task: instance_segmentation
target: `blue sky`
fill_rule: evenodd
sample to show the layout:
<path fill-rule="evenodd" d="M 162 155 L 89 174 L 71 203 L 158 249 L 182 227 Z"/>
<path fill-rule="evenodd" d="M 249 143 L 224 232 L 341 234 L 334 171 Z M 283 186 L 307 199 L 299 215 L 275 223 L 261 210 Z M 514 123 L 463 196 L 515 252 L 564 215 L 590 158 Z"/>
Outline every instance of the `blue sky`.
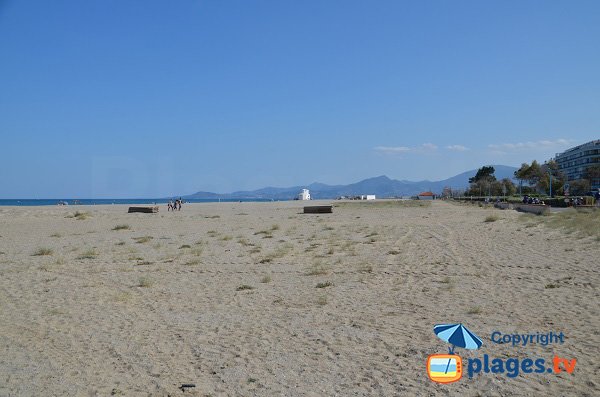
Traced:
<path fill-rule="evenodd" d="M 194 193 L 199 190 L 222 192 L 271 186 L 291 186 L 320 182 L 340 185 L 383 174 L 396 179 L 439 180 L 485 164 L 515 165 L 534 159 L 542 161 L 567 148 L 600 137 L 600 1 L 176 1 L 0 1 L 0 198 L 89 197 L 153 197 Z"/>

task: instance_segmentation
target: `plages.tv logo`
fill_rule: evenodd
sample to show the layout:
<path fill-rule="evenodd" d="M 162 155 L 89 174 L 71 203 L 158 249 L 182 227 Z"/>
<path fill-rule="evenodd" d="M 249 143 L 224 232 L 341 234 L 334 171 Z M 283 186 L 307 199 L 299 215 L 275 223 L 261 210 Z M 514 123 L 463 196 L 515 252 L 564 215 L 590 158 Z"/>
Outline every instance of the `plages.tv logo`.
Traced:
<path fill-rule="evenodd" d="M 427 362 L 427 372 L 430 379 L 438 383 L 451 383 L 460 380 L 465 372 L 469 378 L 486 374 L 496 374 L 503 375 L 509 378 L 515 378 L 522 374 L 559 374 L 563 372 L 573 376 L 577 362 L 576 358 L 564 358 L 555 354 L 551 360 L 541 357 L 489 357 L 487 353 L 480 357 L 469 357 L 464 364 L 460 356 L 453 353 L 456 347 L 474 350 L 479 349 L 483 344 L 480 338 L 461 324 L 440 324 L 434 326 L 434 332 L 437 337 L 451 345 L 448 354 L 434 354 L 429 356 Z M 501 344 L 515 348 L 523 348 L 528 345 L 539 343 L 543 346 L 555 343 L 564 344 L 564 333 L 546 332 L 504 334 L 499 331 L 493 331 L 490 339 L 492 343 Z"/>
<path fill-rule="evenodd" d="M 439 324 L 434 326 L 434 333 L 442 340 L 450 344 L 448 354 L 434 354 L 429 356 L 427 362 L 427 372 L 430 379 L 435 382 L 440 383 L 450 383 L 458 381 L 462 377 L 463 371 L 463 366 L 461 357 L 453 353 L 456 347 L 468 349 L 479 349 L 483 343 L 481 339 L 461 324 Z"/>

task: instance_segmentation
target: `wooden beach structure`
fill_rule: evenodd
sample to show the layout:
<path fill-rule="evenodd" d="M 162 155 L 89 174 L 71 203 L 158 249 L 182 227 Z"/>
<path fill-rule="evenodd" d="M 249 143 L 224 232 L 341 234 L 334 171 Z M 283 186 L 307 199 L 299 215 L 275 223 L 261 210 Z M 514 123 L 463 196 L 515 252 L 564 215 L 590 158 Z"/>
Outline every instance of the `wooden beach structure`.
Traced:
<path fill-rule="evenodd" d="M 305 206 L 304 208 L 304 212 L 305 214 L 309 213 L 310 214 L 331 213 L 333 212 L 332 210 L 333 206 L 331 205 L 322 205 L 318 206 Z"/>
<path fill-rule="evenodd" d="M 157 206 L 137 206 L 133 207 L 129 207 L 128 212 L 129 213 L 158 213 L 159 211 L 159 207 Z"/>

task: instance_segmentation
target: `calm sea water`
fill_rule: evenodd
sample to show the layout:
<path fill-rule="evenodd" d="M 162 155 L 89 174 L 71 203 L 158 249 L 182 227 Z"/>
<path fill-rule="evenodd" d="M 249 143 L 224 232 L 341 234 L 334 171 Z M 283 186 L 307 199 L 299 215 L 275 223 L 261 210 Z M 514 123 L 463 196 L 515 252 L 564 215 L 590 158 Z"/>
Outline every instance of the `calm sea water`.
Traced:
<path fill-rule="evenodd" d="M 55 206 L 60 202 L 65 202 L 71 205 L 100 205 L 123 204 L 166 204 L 169 199 L 0 199 L 0 206 Z M 268 202 L 273 201 L 270 199 L 221 199 L 220 202 Z M 198 203 L 219 202 L 219 199 L 191 199 L 184 201 L 190 203 Z"/>

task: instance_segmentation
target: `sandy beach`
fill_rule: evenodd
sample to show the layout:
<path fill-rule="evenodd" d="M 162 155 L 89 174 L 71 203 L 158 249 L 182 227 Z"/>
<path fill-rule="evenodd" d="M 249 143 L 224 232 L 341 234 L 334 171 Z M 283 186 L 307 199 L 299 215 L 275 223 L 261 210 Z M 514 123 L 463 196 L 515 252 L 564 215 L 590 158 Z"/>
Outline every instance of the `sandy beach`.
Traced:
<path fill-rule="evenodd" d="M 600 313 L 598 262 L 600 250 L 598 239 L 549 227 L 519 213 L 436 201 L 428 204 L 384 202 L 335 203 L 334 214 L 301 214 L 302 202 L 186 204 L 181 212 L 169 213 L 163 205 L 158 214 L 127 214 L 127 206 L 33 207 L 0 207 L 0 396 L 409 396 L 463 395 L 468 396 L 599 396 Z M 448 385 L 435 384 L 428 378 L 425 366 L 429 354 L 447 353 L 448 345 L 434 335 L 433 326 L 439 323 L 462 323 L 482 338 L 484 345 L 479 351 L 455 350 L 461 357 L 538 358 L 552 359 L 554 355 L 578 360 L 573 374 L 523 373 L 516 377 L 482 372 Z M 564 332 L 565 344 L 516 346 L 493 343 L 489 336 L 495 331 L 507 333 Z M 195 384 L 195 388 L 180 389 L 181 384 Z"/>

